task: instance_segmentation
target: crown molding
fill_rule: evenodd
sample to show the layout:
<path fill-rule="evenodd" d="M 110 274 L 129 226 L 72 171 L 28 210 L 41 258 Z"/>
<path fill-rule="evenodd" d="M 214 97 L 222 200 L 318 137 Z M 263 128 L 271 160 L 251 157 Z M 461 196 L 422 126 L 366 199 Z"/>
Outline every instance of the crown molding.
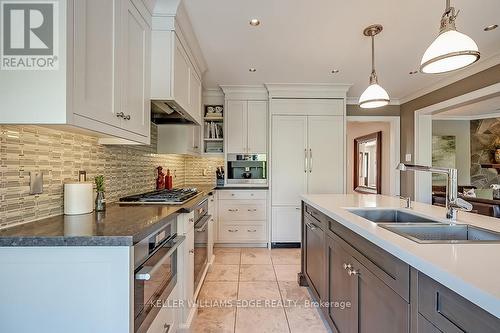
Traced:
<path fill-rule="evenodd" d="M 268 92 L 266 88 L 262 85 L 219 85 L 223 92 L 226 100 L 268 100 Z"/>
<path fill-rule="evenodd" d="M 408 95 L 400 99 L 401 104 L 403 104 L 439 89 L 478 73 L 489 68 L 494 66 L 500 64 L 500 53 L 492 56 L 485 59 L 474 65 L 459 71 L 456 75 L 451 76 L 447 77 L 432 85 L 426 87 Z M 424 74 L 427 75 L 433 75 L 431 74 Z"/>
<path fill-rule="evenodd" d="M 450 115 L 442 115 L 438 114 L 432 116 L 432 120 L 462 120 L 466 121 L 477 120 L 495 118 L 500 118 L 500 112 L 496 112 L 498 113 L 485 114 L 477 115 L 464 116 Z"/>
<path fill-rule="evenodd" d="M 269 98 L 342 98 L 346 99 L 347 92 L 353 84 L 297 84 L 275 83 L 266 83 L 265 85 L 269 93 Z"/>
<path fill-rule="evenodd" d="M 202 95 L 204 97 L 224 97 L 224 93 L 223 93 L 222 89 L 218 88 L 209 88 L 203 90 Z"/>
<path fill-rule="evenodd" d="M 347 97 L 346 102 L 347 105 L 358 105 L 359 103 L 359 97 Z M 401 103 L 400 99 L 393 99 L 391 98 L 388 105 L 400 105 Z"/>

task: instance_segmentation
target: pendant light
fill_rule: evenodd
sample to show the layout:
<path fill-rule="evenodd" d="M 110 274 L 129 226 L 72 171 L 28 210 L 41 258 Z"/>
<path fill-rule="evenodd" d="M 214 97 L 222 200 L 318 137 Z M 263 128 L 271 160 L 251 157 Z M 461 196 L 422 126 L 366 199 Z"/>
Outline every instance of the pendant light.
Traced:
<path fill-rule="evenodd" d="M 383 29 L 382 25 L 375 24 L 377 25 L 372 25 L 364 29 L 363 34 L 367 36 L 371 37 L 372 55 L 372 71 L 369 79 L 370 84 L 366 90 L 364 91 L 359 100 L 359 106 L 362 108 L 375 108 L 387 105 L 390 99 L 386 91 L 379 85 L 375 69 L 374 41 L 374 36 L 380 33 Z"/>
<path fill-rule="evenodd" d="M 440 31 L 438 36 L 434 41 L 427 49 L 422 58 L 421 62 L 420 71 L 424 73 L 444 73 L 459 69 L 470 65 L 479 60 L 480 56 L 477 44 L 468 36 L 456 30 L 455 21 L 459 11 L 455 12 L 455 8 L 450 6 L 450 0 L 446 0 L 446 8 L 441 18 Z"/>

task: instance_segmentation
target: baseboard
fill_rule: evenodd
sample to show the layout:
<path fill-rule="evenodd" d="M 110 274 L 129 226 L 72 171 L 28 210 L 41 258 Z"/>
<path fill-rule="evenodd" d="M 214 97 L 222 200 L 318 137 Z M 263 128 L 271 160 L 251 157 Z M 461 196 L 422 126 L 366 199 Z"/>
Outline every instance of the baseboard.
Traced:
<path fill-rule="evenodd" d="M 214 248 L 234 247 L 239 247 L 243 248 L 246 247 L 250 248 L 259 247 L 268 247 L 268 243 L 214 243 Z"/>
<path fill-rule="evenodd" d="M 299 242 L 274 242 L 272 243 L 271 244 L 271 248 L 299 248 L 301 247 L 301 243 Z"/>

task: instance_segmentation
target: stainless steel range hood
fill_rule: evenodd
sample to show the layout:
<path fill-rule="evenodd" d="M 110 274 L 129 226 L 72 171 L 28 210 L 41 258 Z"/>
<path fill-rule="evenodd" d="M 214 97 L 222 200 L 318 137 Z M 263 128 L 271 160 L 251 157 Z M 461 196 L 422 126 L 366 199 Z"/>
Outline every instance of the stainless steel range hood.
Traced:
<path fill-rule="evenodd" d="M 196 123 L 193 118 L 173 101 L 168 101 L 152 100 L 151 103 L 151 121 L 157 125 L 168 124 L 178 124 L 195 125 Z"/>

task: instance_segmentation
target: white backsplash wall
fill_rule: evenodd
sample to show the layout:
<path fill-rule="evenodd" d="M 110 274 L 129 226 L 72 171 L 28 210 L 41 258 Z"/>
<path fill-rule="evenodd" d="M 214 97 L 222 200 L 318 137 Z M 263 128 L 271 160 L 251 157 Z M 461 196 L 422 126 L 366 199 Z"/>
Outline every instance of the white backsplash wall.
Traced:
<path fill-rule="evenodd" d="M 95 175 L 104 174 L 106 182 L 106 200 L 111 203 L 123 196 L 153 190 L 155 186 L 156 167 L 160 165 L 171 170 L 174 175 L 174 187 L 197 184 L 209 184 L 215 182 L 215 166 L 223 164 L 222 159 L 216 158 L 190 157 L 182 155 L 166 155 L 156 154 L 156 126 L 151 127 L 151 146 L 104 146 L 98 144 L 98 139 L 91 136 L 37 126 L 6 126 L 0 126 L 0 227 L 10 224 L 30 221 L 61 214 L 63 210 L 63 185 L 65 181 L 78 179 L 78 170 L 87 171 L 87 179 L 91 181 Z M 39 195 L 29 195 L 29 171 L 42 172 L 44 180 L 43 193 Z M 203 176 L 203 169 L 207 170 L 207 176 Z"/>

